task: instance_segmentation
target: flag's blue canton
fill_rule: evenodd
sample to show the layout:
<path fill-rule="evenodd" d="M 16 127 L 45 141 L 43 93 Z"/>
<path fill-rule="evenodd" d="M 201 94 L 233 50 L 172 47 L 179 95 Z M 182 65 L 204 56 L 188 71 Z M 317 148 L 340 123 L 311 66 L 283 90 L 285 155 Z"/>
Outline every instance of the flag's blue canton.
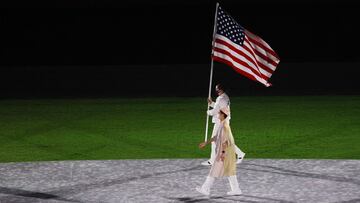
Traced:
<path fill-rule="evenodd" d="M 223 11 L 221 7 L 219 5 L 218 9 L 217 20 L 217 34 L 223 35 L 224 36 L 232 41 L 232 42 L 241 46 L 243 45 L 245 37 L 244 28 L 237 23 L 233 18 L 224 11 Z"/>

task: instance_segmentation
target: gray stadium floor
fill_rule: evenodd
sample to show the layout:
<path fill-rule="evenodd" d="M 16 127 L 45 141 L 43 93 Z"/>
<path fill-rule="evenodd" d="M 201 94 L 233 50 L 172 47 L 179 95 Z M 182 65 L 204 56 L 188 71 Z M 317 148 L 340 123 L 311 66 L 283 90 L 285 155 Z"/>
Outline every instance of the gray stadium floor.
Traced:
<path fill-rule="evenodd" d="M 194 188 L 201 185 L 211 168 L 200 165 L 201 159 L 178 159 L 176 160 L 127 160 L 105 161 L 70 161 L 48 162 L 10 163 L 0 163 L 0 203 L 23 202 L 149 202 L 276 202 L 356 202 L 360 202 L 360 160 L 299 160 L 247 159 L 238 167 L 237 176 L 244 195 L 236 196 L 227 196 L 226 192 L 230 189 L 226 178 L 216 180 L 210 198 L 196 192 Z"/>

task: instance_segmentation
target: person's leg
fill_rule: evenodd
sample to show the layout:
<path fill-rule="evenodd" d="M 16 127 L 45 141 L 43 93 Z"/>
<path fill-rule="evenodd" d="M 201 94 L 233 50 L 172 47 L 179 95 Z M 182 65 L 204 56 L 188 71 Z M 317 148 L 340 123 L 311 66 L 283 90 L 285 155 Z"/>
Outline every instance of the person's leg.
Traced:
<path fill-rule="evenodd" d="M 216 146 L 215 142 L 212 142 L 211 145 L 211 152 L 209 162 L 210 160 L 211 164 L 213 164 L 215 160 L 216 156 L 216 150 L 215 152 Z M 219 126 L 218 124 L 214 124 L 212 135 L 212 137 L 216 136 L 216 134 L 218 130 L 218 126 Z"/>
<path fill-rule="evenodd" d="M 229 176 L 228 178 L 231 189 L 231 191 L 226 193 L 229 195 L 238 195 L 242 194 L 242 192 L 240 188 L 239 187 L 238 181 L 237 180 L 237 176 L 235 175 L 233 176 Z"/>
<path fill-rule="evenodd" d="M 213 141 L 211 144 L 211 148 L 210 159 L 204 162 L 202 162 L 202 165 L 212 165 L 214 162 L 216 157 L 216 153 L 215 148 L 216 150 L 216 145 Z M 215 136 L 216 136 L 217 130 L 218 132 L 219 124 L 217 123 L 215 123 L 213 127 L 212 134 L 211 138 Z"/>
<path fill-rule="evenodd" d="M 244 158 L 245 154 L 244 152 L 240 150 L 240 148 L 235 145 L 235 152 L 237 156 L 237 164 L 241 163 Z"/>
<path fill-rule="evenodd" d="M 212 186 L 215 179 L 214 177 L 208 176 L 207 177 L 204 183 L 201 187 L 196 187 L 196 190 L 201 193 L 205 195 L 210 195 L 210 190 Z"/>

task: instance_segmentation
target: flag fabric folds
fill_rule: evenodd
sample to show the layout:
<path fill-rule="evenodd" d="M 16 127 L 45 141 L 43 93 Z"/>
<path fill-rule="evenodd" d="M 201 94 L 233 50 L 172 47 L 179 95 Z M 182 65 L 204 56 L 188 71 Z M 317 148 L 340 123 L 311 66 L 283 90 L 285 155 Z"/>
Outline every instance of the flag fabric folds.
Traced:
<path fill-rule="evenodd" d="M 216 27 L 216 33 L 214 34 L 212 56 L 213 60 L 229 65 L 237 72 L 248 78 L 261 83 L 268 87 L 271 85 L 268 81 L 275 70 L 280 60 L 278 56 L 275 52 L 263 39 L 247 30 L 239 24 L 219 6 L 217 10 Z"/>

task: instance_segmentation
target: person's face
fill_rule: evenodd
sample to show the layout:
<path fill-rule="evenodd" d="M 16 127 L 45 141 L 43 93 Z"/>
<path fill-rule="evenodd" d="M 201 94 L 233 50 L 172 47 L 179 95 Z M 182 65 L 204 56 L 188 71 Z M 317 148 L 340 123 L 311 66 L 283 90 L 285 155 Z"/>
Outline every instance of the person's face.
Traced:
<path fill-rule="evenodd" d="M 222 93 L 222 90 L 219 89 L 217 85 L 215 88 L 215 90 L 218 96 L 219 95 Z"/>

